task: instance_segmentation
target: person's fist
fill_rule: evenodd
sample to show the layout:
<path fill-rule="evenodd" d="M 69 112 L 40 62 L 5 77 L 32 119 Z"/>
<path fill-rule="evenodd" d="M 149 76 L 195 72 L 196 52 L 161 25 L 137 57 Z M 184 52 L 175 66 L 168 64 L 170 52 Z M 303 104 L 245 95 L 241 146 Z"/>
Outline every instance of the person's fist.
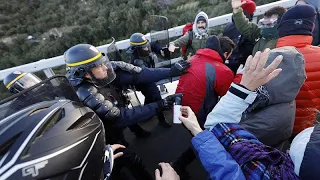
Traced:
<path fill-rule="evenodd" d="M 159 166 L 160 164 L 162 170 L 162 174 L 161 175 L 159 169 L 156 169 L 155 174 L 155 176 L 156 180 L 180 180 L 180 178 L 178 174 L 176 172 L 171 166 L 170 164 L 166 163 L 159 163 Z"/>
<path fill-rule="evenodd" d="M 171 67 L 171 71 L 170 76 L 173 77 L 179 76 L 183 74 L 187 73 L 188 68 L 192 65 L 191 64 L 189 61 L 182 61 L 184 60 L 180 61 L 176 63 Z"/>
<path fill-rule="evenodd" d="M 180 108 L 182 116 L 179 117 L 179 119 L 187 128 L 191 133 L 195 136 L 202 131 L 202 130 L 199 124 L 196 116 L 193 111 L 192 111 L 190 107 L 184 106 Z"/>
<path fill-rule="evenodd" d="M 117 149 L 124 148 L 125 148 L 125 146 L 118 144 L 115 144 L 111 145 L 111 148 L 113 152 L 117 150 Z M 121 157 L 123 154 L 123 152 L 118 152 L 120 153 L 114 154 L 113 158 L 116 159 L 119 157 Z"/>

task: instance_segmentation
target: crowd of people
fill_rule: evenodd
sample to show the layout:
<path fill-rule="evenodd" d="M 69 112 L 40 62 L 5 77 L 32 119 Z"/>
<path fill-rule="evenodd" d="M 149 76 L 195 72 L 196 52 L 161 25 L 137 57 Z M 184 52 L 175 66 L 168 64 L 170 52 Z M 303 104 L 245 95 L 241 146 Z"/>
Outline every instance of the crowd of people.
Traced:
<path fill-rule="evenodd" d="M 146 137 L 151 134 L 137 123 L 148 121 L 157 115 L 160 125 L 170 129 L 171 125 L 162 112 L 172 108 L 177 94 L 183 94 L 180 120 L 193 136 L 192 146 L 185 150 L 178 159 L 171 163 L 160 163 L 161 168 L 155 171 L 155 180 L 176 180 L 189 178 L 186 168 L 194 159 L 198 158 L 211 179 L 320 179 L 316 163 L 320 160 L 320 127 L 317 122 L 317 115 L 320 108 L 320 63 L 319 16 L 318 7 L 320 3 L 315 0 L 298 0 L 295 6 L 287 10 L 281 6 L 274 7 L 265 12 L 264 17 L 257 23 L 251 22 L 256 6 L 253 0 L 232 0 L 233 15 L 231 23 L 226 26 L 221 37 L 209 34 L 209 23 L 207 13 L 201 12 L 196 16 L 192 29 L 178 39 L 170 43 L 167 49 L 148 41 L 142 33 L 134 33 L 130 38 L 130 46 L 126 52 L 131 54 L 131 62 L 109 61 L 108 57 L 94 46 L 87 44 L 79 44 L 70 48 L 64 54 L 67 70 L 66 76 L 84 105 L 90 108 L 99 116 L 104 126 L 106 144 L 110 144 L 106 150 L 111 153 L 115 152 L 113 168 L 105 168 L 105 177 L 109 179 L 122 179 L 121 169 L 126 166 L 135 179 L 148 180 L 153 178 L 146 168 L 141 158 L 135 153 L 125 148 L 128 144 L 122 131 L 127 127 L 138 137 Z M 11 93 L 18 93 L 40 82 L 34 74 L 15 71 L 6 77 L 4 83 Z M 161 55 L 165 51 L 173 51 L 187 45 L 187 60 L 177 62 L 170 68 L 155 68 L 156 54 Z M 162 98 L 156 84 L 159 80 L 180 76 L 175 94 Z M 144 105 L 130 108 L 123 92 L 130 87 L 142 92 L 145 97 Z M 110 161 L 106 161 L 106 166 L 110 167 Z"/>

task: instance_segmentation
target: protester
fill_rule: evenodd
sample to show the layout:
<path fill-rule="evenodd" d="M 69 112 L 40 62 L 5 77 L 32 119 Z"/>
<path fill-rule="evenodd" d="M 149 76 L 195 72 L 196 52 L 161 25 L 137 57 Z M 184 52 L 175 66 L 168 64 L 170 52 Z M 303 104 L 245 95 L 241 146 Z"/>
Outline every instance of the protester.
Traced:
<path fill-rule="evenodd" d="M 292 46 L 296 47 L 303 55 L 305 59 L 305 70 L 308 78 L 302 86 L 296 98 L 296 109 L 295 122 L 293 131 L 293 135 L 297 134 L 303 130 L 314 125 L 316 119 L 316 115 L 320 107 L 320 66 L 319 62 L 320 56 L 320 47 L 314 46 L 311 45 L 313 37 L 312 36 L 312 32 L 314 28 L 314 24 L 317 13 L 313 7 L 309 5 L 296 5 L 289 10 L 282 18 L 278 28 L 279 37 L 280 37 L 277 43 L 277 47 Z"/>
<path fill-rule="evenodd" d="M 191 66 L 188 70 L 188 73 L 181 76 L 179 82 L 177 86 L 176 93 L 183 93 L 182 105 L 186 106 L 190 106 L 192 110 L 196 113 L 200 124 L 203 126 L 207 115 L 211 111 L 218 101 L 218 97 L 225 95 L 230 85 L 235 79 L 235 77 L 231 70 L 224 64 L 225 62 L 232 53 L 234 46 L 232 40 L 227 37 L 222 37 L 212 36 L 206 41 L 206 45 L 204 49 L 198 49 L 197 54 L 190 59 Z M 237 82 L 241 82 L 240 81 L 241 76 L 239 74 L 236 79 Z"/>
<path fill-rule="evenodd" d="M 235 43 L 235 47 L 231 55 L 226 63 L 227 66 L 236 74 L 236 73 L 238 69 L 241 64 L 244 65 L 246 60 L 248 56 L 252 54 L 252 51 L 255 44 L 255 40 L 251 40 L 246 37 L 242 35 L 235 25 L 233 20 L 232 18 L 232 22 L 228 23 L 225 28 L 223 32 L 223 36 L 227 36 L 228 37 Z M 243 12 L 246 17 L 250 22 L 252 21 L 254 12 L 256 8 L 256 6 L 255 2 L 251 0 L 247 0 L 241 7 L 243 10 Z"/>
<path fill-rule="evenodd" d="M 299 5 L 304 5 L 308 4 L 312 6 L 316 9 L 316 14 L 317 12 L 315 23 L 313 34 L 313 38 L 312 45 L 317 46 L 320 44 L 320 30 L 319 15 L 320 1 L 318 0 L 299 0 L 295 3 Z"/>
<path fill-rule="evenodd" d="M 306 137 L 303 131 L 298 137 L 303 136 L 305 138 L 295 139 L 290 154 L 279 151 L 263 144 L 256 138 L 239 125 L 240 119 L 243 112 L 255 99 L 257 95 L 253 90 L 270 81 L 280 73 L 282 69 L 276 69 L 281 62 L 282 58 L 278 56 L 274 61 L 269 59 L 268 63 L 272 62 L 269 66 L 265 67 L 265 63 L 268 61 L 269 51 L 262 53 L 258 52 L 254 58 L 249 57 L 246 64 L 244 73 L 240 84 L 232 84 L 227 94 L 222 98 L 214 109 L 208 116 L 205 126 L 207 130 L 203 131 L 198 123 L 195 115 L 189 107 L 181 107 L 182 115 L 180 119 L 191 132 L 195 136 L 192 141 L 195 149 L 202 163 L 210 175 L 211 179 L 220 179 L 215 173 L 233 176 L 238 175 L 235 179 L 299 179 L 298 175 L 303 179 L 318 179 L 320 175 L 314 166 L 309 171 L 305 167 L 311 167 L 311 163 L 315 163 L 315 159 L 319 160 L 320 156 L 313 151 L 319 141 L 310 138 L 310 141 L 303 141 Z M 229 161 L 212 161 L 211 157 L 220 156 Z M 239 164 L 226 167 L 224 163 L 233 160 Z M 313 134 L 309 133 L 314 138 L 319 135 L 316 132 L 320 130 L 316 127 Z M 225 148 L 224 152 L 222 146 L 215 146 L 219 142 Z M 209 140 L 216 143 L 205 143 Z M 297 147 L 299 143 L 303 146 Z M 240 167 L 243 173 L 239 172 Z"/>
<path fill-rule="evenodd" d="M 277 29 L 278 23 L 283 15 L 286 11 L 286 9 L 280 6 L 274 7 L 265 12 L 264 18 L 260 20 L 258 24 L 253 23 L 249 21 L 244 14 L 241 6 L 246 3 L 246 1 L 238 0 L 232 0 L 233 16 L 232 16 L 234 24 L 240 32 L 242 36 L 246 37 L 249 41 L 257 41 L 253 49 L 252 54 L 253 55 L 258 51 L 262 51 L 268 48 L 272 49 L 275 48 L 278 37 Z"/>
<path fill-rule="evenodd" d="M 240 125 L 255 136 L 263 143 L 269 146 L 278 148 L 281 151 L 284 147 L 285 143 L 291 136 L 295 119 L 295 114 L 296 108 L 295 103 L 295 99 L 300 89 L 306 78 L 305 67 L 305 61 L 302 54 L 293 47 L 283 47 L 271 50 L 270 59 L 274 59 L 278 55 L 284 56 L 282 62 L 279 66 L 282 70 L 281 74 L 270 82 L 260 87 L 255 90 L 258 95 L 254 102 L 249 106 L 243 114 L 240 123 Z"/>
<path fill-rule="evenodd" d="M 198 49 L 204 48 L 205 46 L 206 41 L 208 37 L 209 23 L 208 15 L 204 12 L 199 12 L 196 17 L 191 31 L 189 31 L 183 35 L 183 36 L 172 42 L 170 42 L 169 49 L 170 52 L 174 52 L 176 48 L 177 49 L 183 46 L 187 46 L 191 41 L 191 46 L 186 47 L 186 54 L 187 56 L 194 55 Z"/>
<path fill-rule="evenodd" d="M 203 127 L 206 118 L 218 101 L 219 97 L 225 94 L 233 81 L 240 82 L 240 74 L 236 79 L 232 72 L 224 63 L 232 53 L 234 45 L 231 39 L 227 37 L 218 38 L 217 36 L 210 36 L 206 42 L 206 48 L 198 50 L 195 56 L 191 57 L 191 66 L 188 70 L 188 73 L 180 77 L 178 87 L 177 85 L 176 93 L 183 93 L 182 105 L 191 107 L 197 115 L 201 127 Z M 173 163 L 173 167 L 184 180 L 188 175 L 185 168 L 196 158 L 192 149 L 193 148 L 189 148 Z"/>

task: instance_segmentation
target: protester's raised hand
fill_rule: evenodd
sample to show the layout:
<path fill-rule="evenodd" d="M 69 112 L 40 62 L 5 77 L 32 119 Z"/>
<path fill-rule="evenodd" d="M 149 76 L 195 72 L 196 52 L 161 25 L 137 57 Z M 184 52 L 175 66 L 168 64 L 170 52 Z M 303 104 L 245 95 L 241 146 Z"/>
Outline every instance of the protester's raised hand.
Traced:
<path fill-rule="evenodd" d="M 274 60 L 268 67 L 264 68 L 265 65 L 268 59 L 270 53 L 270 49 L 266 49 L 263 53 L 259 52 L 256 53 L 254 57 L 250 56 L 248 58 L 246 62 L 242 78 L 240 84 L 244 86 L 248 89 L 252 91 L 261 86 L 265 84 L 275 77 L 280 73 L 282 69 L 280 68 L 277 69 L 283 58 L 281 55 L 277 56 Z"/>
<path fill-rule="evenodd" d="M 159 164 L 161 167 L 162 171 L 162 175 L 160 175 L 160 171 L 157 169 L 156 168 L 155 175 L 156 180 L 180 180 L 180 178 L 178 174 L 176 172 L 171 166 L 170 164 L 166 163 L 159 163 Z"/>
<path fill-rule="evenodd" d="M 233 10 L 234 13 L 237 13 L 239 8 L 244 4 L 247 2 L 244 0 L 245 1 L 239 0 L 232 0 L 232 3 L 231 3 Z"/>
<path fill-rule="evenodd" d="M 202 130 L 197 120 L 197 118 L 194 113 L 191 109 L 191 108 L 186 106 L 182 106 L 181 109 L 182 116 L 179 117 L 179 120 L 188 128 L 191 133 L 195 136 L 202 131 Z"/>
<path fill-rule="evenodd" d="M 125 148 L 125 146 L 118 144 L 114 144 L 110 146 L 112 147 L 111 148 L 113 152 L 118 149 L 123 148 Z M 112 157 L 115 159 L 122 156 L 123 154 L 123 152 L 120 152 L 116 154 Z"/>

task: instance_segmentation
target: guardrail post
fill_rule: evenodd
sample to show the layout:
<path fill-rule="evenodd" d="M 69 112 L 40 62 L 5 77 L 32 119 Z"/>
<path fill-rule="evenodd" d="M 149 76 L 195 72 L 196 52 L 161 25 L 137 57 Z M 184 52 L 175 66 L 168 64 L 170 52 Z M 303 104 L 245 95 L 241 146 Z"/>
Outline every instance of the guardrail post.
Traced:
<path fill-rule="evenodd" d="M 254 16 L 252 20 L 253 23 L 257 24 L 258 20 L 257 16 Z"/>
<path fill-rule="evenodd" d="M 44 69 L 43 71 L 47 77 L 48 78 L 49 78 L 55 75 L 54 71 L 50 68 L 46 68 L 48 69 Z"/>

